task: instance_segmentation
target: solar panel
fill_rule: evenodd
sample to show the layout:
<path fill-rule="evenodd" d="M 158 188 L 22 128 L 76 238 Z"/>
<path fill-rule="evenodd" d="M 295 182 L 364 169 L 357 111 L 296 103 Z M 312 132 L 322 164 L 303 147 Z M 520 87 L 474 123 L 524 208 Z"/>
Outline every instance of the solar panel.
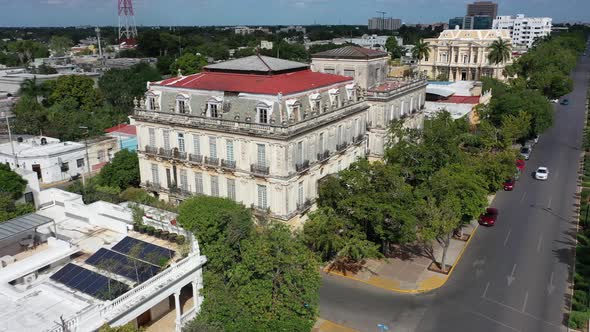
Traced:
<path fill-rule="evenodd" d="M 163 262 L 166 262 L 175 256 L 175 251 L 140 240 L 130 237 L 125 237 L 111 249 L 112 250 L 146 261 L 155 265 L 161 266 Z"/>
<path fill-rule="evenodd" d="M 159 267 L 127 256 L 120 253 L 103 248 L 101 248 L 93 255 L 86 260 L 87 264 L 91 265 L 103 270 L 123 276 L 138 283 L 142 283 L 158 273 L 161 269 Z"/>
<path fill-rule="evenodd" d="M 120 282 L 104 276 L 100 274 L 71 263 L 69 263 L 50 277 L 50 279 L 54 280 L 74 289 L 103 300 L 111 300 L 125 293 L 128 289 L 127 285 Z"/>

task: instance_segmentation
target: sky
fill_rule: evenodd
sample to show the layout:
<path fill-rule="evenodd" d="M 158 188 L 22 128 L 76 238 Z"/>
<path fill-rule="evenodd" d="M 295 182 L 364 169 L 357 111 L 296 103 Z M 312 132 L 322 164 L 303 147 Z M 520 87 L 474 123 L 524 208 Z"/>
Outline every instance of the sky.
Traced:
<path fill-rule="evenodd" d="M 194 26 L 203 25 L 276 25 L 299 24 L 303 25 L 316 24 L 367 24 L 367 19 L 374 16 L 381 16 L 375 11 L 385 11 L 387 17 L 401 18 L 404 23 L 421 23 L 446 22 L 452 17 L 465 15 L 467 0 L 133 0 L 137 25 L 153 26 L 184 25 Z M 0 26 L 38 26 L 117 25 L 117 0 L 0 0 Z M 499 0 L 499 15 L 513 15 L 521 13 L 531 17 L 540 16 L 553 17 L 554 22 L 575 21 L 590 22 L 590 0 Z"/>

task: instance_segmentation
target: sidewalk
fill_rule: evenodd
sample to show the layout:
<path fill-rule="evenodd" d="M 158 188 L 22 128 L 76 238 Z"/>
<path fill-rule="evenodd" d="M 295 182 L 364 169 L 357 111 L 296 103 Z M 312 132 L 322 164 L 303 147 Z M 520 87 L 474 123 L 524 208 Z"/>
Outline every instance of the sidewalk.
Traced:
<path fill-rule="evenodd" d="M 432 271 L 428 269 L 433 261 L 433 256 L 440 263 L 442 256 L 442 247 L 437 243 L 432 244 L 432 253 L 417 247 L 405 247 L 403 253 L 394 258 L 390 258 L 377 260 L 373 259 L 367 260 L 363 270 L 355 274 L 348 272 L 344 275 L 338 271 L 329 271 L 326 267 L 323 272 L 333 275 L 339 276 L 395 292 L 406 293 L 418 293 L 430 291 L 440 287 L 444 285 L 477 230 L 478 225 L 476 221 L 464 227 L 464 234 L 470 235 L 466 241 L 453 238 L 447 251 L 446 264 L 452 266 L 448 275 L 441 273 Z"/>
<path fill-rule="evenodd" d="M 320 318 L 312 329 L 311 332 L 358 332 L 358 331 L 348 327 L 337 324 L 331 321 L 325 320 Z"/>

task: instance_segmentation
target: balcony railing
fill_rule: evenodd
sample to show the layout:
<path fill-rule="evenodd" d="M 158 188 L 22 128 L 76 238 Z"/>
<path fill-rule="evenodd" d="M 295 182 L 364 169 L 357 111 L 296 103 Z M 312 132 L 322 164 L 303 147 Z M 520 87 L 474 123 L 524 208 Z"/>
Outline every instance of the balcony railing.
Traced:
<path fill-rule="evenodd" d="M 175 150 L 174 153 L 174 159 L 185 160 L 187 159 L 187 154 L 188 153 Z"/>
<path fill-rule="evenodd" d="M 363 141 L 365 136 L 364 134 L 361 134 L 357 135 L 357 136 L 353 138 L 353 142 L 356 144 L 357 144 Z"/>
<path fill-rule="evenodd" d="M 297 205 L 297 211 L 300 213 L 302 213 L 310 209 L 312 205 L 312 201 L 309 199 L 308 199 L 303 202 L 298 202 Z"/>
<path fill-rule="evenodd" d="M 402 82 L 407 83 L 402 85 L 393 87 L 387 90 L 367 90 L 367 100 L 387 100 L 399 94 L 415 88 L 427 85 L 427 81 L 421 78 L 417 78 L 410 81 L 401 81 Z M 394 80 L 388 80 L 395 83 L 400 82 L 400 81 Z"/>
<path fill-rule="evenodd" d="M 203 156 L 201 155 L 189 154 L 189 159 L 188 157 L 189 162 L 197 164 L 199 164 L 203 163 Z"/>
<path fill-rule="evenodd" d="M 169 189 L 170 193 L 178 195 L 188 197 L 186 196 L 190 196 L 194 193 L 192 193 L 190 185 L 181 186 L 183 185 L 179 186 L 171 186 Z"/>
<path fill-rule="evenodd" d="M 297 172 L 299 173 L 304 171 L 308 169 L 309 169 L 310 165 L 309 159 L 304 161 L 300 163 L 297 163 L 295 166 Z"/>
<path fill-rule="evenodd" d="M 170 149 L 159 148 L 158 155 L 162 157 L 168 158 L 172 158 L 173 156 L 173 151 Z"/>
<path fill-rule="evenodd" d="M 326 151 L 317 154 L 317 160 L 321 162 L 325 161 L 325 160 L 329 159 L 330 154 L 329 150 L 324 150 Z"/>
<path fill-rule="evenodd" d="M 226 169 L 230 169 L 232 170 L 236 168 L 236 161 L 234 160 L 228 160 L 222 159 L 221 162 L 221 167 Z"/>
<path fill-rule="evenodd" d="M 145 188 L 151 191 L 155 191 L 157 192 L 161 190 L 162 188 L 161 186 L 158 182 L 154 182 L 146 181 L 144 187 L 145 185 Z"/>
<path fill-rule="evenodd" d="M 146 145 L 145 149 L 145 153 L 147 154 L 156 155 L 158 150 L 156 147 L 148 145 Z"/>
<path fill-rule="evenodd" d="M 348 147 L 348 142 L 344 142 L 340 144 L 337 144 L 336 148 L 338 152 L 340 152 L 344 150 Z"/>
<path fill-rule="evenodd" d="M 204 158 L 204 162 L 206 165 L 213 166 L 219 166 L 219 158 L 206 157 Z"/>
<path fill-rule="evenodd" d="M 264 176 L 269 175 L 269 166 L 258 164 L 252 164 L 251 167 L 251 172 L 256 175 L 262 175 Z"/>

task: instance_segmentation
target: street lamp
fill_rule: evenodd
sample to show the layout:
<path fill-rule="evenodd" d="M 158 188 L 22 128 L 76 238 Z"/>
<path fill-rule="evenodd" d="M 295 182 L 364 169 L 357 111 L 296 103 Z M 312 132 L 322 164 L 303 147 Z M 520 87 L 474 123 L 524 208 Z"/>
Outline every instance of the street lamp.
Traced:
<path fill-rule="evenodd" d="M 85 148 L 86 160 L 86 166 L 88 175 L 90 175 L 90 166 L 89 161 L 88 146 L 87 142 L 88 132 L 88 127 L 84 126 L 79 126 L 79 129 L 83 129 L 85 130 L 84 137 Z M 84 172 L 82 172 L 83 186 L 86 187 L 85 183 L 85 179 Z"/>

